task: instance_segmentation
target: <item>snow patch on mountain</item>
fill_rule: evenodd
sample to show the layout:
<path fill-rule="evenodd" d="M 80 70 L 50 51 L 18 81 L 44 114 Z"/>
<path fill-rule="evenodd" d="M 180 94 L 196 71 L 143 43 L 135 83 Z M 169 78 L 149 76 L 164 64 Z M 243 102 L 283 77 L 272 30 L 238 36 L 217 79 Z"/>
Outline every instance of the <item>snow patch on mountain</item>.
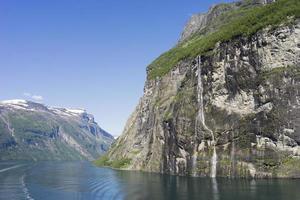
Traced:
<path fill-rule="evenodd" d="M 69 109 L 65 108 L 49 107 L 44 105 L 40 103 L 33 102 L 20 99 L 14 99 L 12 100 L 8 100 L 0 101 L 0 107 L 7 107 L 11 109 L 15 109 L 31 111 L 42 111 L 49 110 L 58 115 L 65 116 L 69 116 L 67 117 L 74 116 L 80 116 L 85 113 L 87 113 L 86 110 L 82 109 Z"/>
<path fill-rule="evenodd" d="M 26 100 L 18 99 L 14 99 L 12 100 L 8 100 L 0 101 L 0 104 L 12 105 L 16 105 L 27 106 L 27 101 Z"/>
<path fill-rule="evenodd" d="M 8 107 L 14 109 L 32 110 L 33 109 L 29 109 L 28 102 L 25 100 L 17 99 L 13 99 L 15 100 L 10 100 L 0 101 L 0 108 L 1 106 Z"/>

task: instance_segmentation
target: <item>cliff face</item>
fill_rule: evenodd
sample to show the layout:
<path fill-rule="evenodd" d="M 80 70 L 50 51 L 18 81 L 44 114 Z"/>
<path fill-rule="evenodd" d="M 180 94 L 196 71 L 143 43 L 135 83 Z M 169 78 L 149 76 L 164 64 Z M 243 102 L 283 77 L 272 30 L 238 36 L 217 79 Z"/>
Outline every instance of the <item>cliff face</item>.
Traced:
<path fill-rule="evenodd" d="M 145 85 L 144 95 L 126 125 L 124 132 L 113 145 L 108 155 L 110 161 L 122 160 L 126 158 L 128 162 L 122 167 L 125 169 L 149 171 L 180 175 L 202 176 L 247 177 L 300 177 L 300 50 L 300 20 L 274 28 L 266 28 L 248 37 L 240 36 L 225 42 L 219 42 L 209 54 L 199 55 L 195 58 L 182 60 L 165 75 L 154 79 L 148 78 Z"/>
<path fill-rule="evenodd" d="M 21 100 L 12 100 L 0 102 L 0 160 L 76 160 L 87 159 L 91 160 L 106 152 L 108 148 L 113 141 L 113 137 L 98 126 L 92 115 L 83 110 L 77 109 L 51 108 L 38 103 Z"/>

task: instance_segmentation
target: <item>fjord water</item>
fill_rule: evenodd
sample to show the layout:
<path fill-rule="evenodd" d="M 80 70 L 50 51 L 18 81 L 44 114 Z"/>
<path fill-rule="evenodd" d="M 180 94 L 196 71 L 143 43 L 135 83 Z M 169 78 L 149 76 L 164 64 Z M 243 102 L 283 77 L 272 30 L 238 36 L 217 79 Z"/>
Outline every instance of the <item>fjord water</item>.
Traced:
<path fill-rule="evenodd" d="M 292 179 L 258 180 L 234 179 L 222 179 L 198 178 L 171 176 L 148 173 L 121 171 L 117 171 L 106 168 L 98 168 L 87 162 L 40 162 L 34 163 L 0 162 L 0 199 L 18 200 L 29 199 L 43 200 L 62 199 L 66 200 L 73 199 L 89 199 L 120 200 L 124 199 L 133 200 L 153 199 L 157 200 L 164 199 L 176 200 L 177 199 L 218 200 L 245 199 L 249 200 L 253 199 L 274 200 L 280 199 L 295 200 L 300 198 L 300 192 L 299 190 L 300 180 Z"/>

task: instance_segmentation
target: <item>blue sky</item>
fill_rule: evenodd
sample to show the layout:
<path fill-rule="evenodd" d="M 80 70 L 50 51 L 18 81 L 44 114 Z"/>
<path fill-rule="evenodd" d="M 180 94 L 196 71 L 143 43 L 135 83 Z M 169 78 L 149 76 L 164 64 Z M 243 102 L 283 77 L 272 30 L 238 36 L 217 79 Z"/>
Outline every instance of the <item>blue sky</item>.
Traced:
<path fill-rule="evenodd" d="M 226 0 L 137 0 L 43 0 L 0 0 L 0 100 L 13 99 L 32 99 L 41 100 L 46 105 L 73 108 L 85 108 L 88 112 L 93 114 L 100 126 L 114 135 L 120 135 L 127 119 L 134 109 L 143 93 L 143 88 L 146 75 L 146 66 L 163 52 L 175 45 L 186 22 L 192 14 L 206 11 L 212 4 L 230 1 Z"/>

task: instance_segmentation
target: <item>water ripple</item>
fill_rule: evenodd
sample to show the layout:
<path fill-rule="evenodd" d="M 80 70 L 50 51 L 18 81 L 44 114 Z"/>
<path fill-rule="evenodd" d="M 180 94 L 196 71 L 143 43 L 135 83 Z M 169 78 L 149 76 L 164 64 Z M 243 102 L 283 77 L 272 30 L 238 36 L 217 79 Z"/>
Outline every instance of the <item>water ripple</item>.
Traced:
<path fill-rule="evenodd" d="M 91 193 L 92 199 L 99 199 L 97 198 L 104 199 L 109 199 L 113 200 L 122 199 L 121 191 L 122 190 L 118 189 L 116 181 L 113 177 L 108 177 L 110 176 L 105 177 L 101 176 L 101 177 L 93 179 L 94 180 L 89 181 L 89 185 L 88 188 L 89 188 Z"/>
<path fill-rule="evenodd" d="M 264 199 L 268 200 L 299 199 L 299 195 L 298 191 L 300 180 L 259 180 L 253 181 L 241 179 L 217 179 L 195 178 L 182 177 L 154 174 L 134 172 L 116 171 L 104 168 L 97 168 L 87 162 L 84 163 L 80 162 L 40 162 L 33 165 L 30 163 L 25 164 L 23 163 L 0 164 L 1 170 L 5 170 L 0 176 L 0 199 L 11 200 L 41 200 L 71 200 L 75 199 L 92 200 L 96 199 L 105 200 L 141 200 L 145 199 L 166 200 L 176 200 L 187 199 L 191 200 L 224 199 L 244 199 L 251 200 Z"/>

